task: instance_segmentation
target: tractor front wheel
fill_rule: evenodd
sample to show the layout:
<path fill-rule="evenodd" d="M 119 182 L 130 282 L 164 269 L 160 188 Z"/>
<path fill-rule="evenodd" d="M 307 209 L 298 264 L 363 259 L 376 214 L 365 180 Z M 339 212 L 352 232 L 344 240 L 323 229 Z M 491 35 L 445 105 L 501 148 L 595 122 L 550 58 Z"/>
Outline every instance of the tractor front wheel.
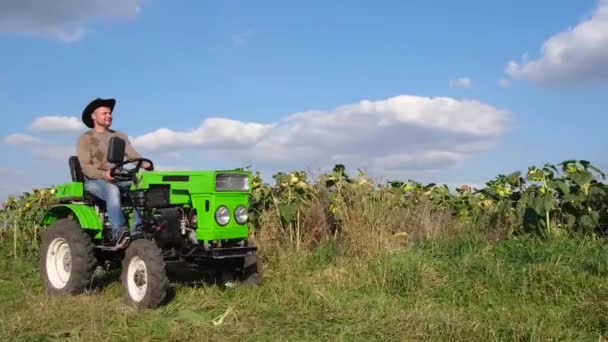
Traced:
<path fill-rule="evenodd" d="M 121 280 L 125 302 L 129 305 L 138 309 L 154 308 L 161 304 L 167 296 L 169 283 L 166 273 L 165 263 L 162 257 L 160 248 L 151 240 L 143 239 L 139 239 L 132 242 L 127 249 L 122 264 L 122 269 Z"/>
<path fill-rule="evenodd" d="M 258 260 L 257 256 L 247 256 L 244 261 L 243 273 L 241 283 L 241 285 L 246 287 L 249 286 L 257 286 L 261 284 L 263 276 L 262 277 L 262 272 L 258 264 Z"/>
<path fill-rule="evenodd" d="M 42 234 L 42 241 L 40 255 L 40 269 L 44 288 L 46 293 L 51 295 L 58 294 L 77 294 L 85 291 L 91 284 L 97 262 L 94 255 L 94 246 L 90 238 L 83 230 L 77 222 L 69 219 L 59 219 L 51 224 Z"/>

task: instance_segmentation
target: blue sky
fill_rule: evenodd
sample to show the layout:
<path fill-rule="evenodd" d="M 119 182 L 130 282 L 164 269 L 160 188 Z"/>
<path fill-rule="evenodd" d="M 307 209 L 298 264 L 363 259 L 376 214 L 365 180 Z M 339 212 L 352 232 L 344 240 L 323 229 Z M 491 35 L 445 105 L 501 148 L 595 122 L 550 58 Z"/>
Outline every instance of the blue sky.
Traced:
<path fill-rule="evenodd" d="M 0 145 L 4 153 L 0 167 L 0 200 L 33 187 L 48 186 L 69 180 L 67 156 L 74 154 L 75 140 L 84 129 L 79 120 L 83 107 L 96 96 L 117 98 L 113 127 L 128 134 L 138 149 L 163 169 L 210 169 L 250 165 L 268 178 L 276 171 L 327 168 L 340 161 L 353 171 L 360 166 L 376 177 L 409 179 L 452 184 L 482 184 L 497 174 L 570 159 L 587 159 L 608 171 L 608 141 L 603 134 L 608 126 L 604 115 L 608 100 L 608 2 L 586 0 L 536 1 L 485 2 L 476 0 L 442 1 L 256 2 L 252 1 L 62 0 L 47 3 L 31 0 L 11 0 L 0 3 L 0 101 L 3 105 Z"/>

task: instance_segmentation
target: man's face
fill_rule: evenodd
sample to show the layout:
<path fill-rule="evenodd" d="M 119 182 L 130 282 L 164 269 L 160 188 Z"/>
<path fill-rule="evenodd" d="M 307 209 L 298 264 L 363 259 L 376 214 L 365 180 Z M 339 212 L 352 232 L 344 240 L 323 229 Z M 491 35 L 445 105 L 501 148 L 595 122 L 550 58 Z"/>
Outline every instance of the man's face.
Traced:
<path fill-rule="evenodd" d="M 92 114 L 92 118 L 95 125 L 103 127 L 108 128 L 111 126 L 112 122 L 112 113 L 110 109 L 111 108 L 103 107 L 98 107 Z"/>

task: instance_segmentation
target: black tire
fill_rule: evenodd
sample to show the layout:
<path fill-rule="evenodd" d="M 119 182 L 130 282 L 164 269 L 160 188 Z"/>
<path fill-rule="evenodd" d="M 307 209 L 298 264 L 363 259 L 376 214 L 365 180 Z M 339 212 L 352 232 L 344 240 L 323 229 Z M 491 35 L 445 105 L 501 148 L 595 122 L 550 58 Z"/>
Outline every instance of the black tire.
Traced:
<path fill-rule="evenodd" d="M 126 250 L 122 265 L 121 283 L 122 282 L 124 300 L 128 305 L 138 309 L 154 308 L 160 305 L 167 297 L 169 287 L 169 283 L 166 271 L 166 266 L 162 256 L 160 248 L 153 241 L 145 239 L 139 239 L 132 242 Z"/>
<path fill-rule="evenodd" d="M 52 223 L 41 235 L 41 246 L 39 267 L 45 292 L 50 295 L 69 294 L 79 294 L 89 289 L 91 285 L 97 263 L 94 253 L 94 246 L 92 240 L 84 231 L 78 223 L 70 219 L 59 219 Z"/>
<path fill-rule="evenodd" d="M 260 268 L 259 268 L 257 255 L 255 256 L 249 256 L 245 258 L 243 270 L 243 276 L 240 282 L 241 286 L 246 286 L 244 287 L 253 286 L 259 286 L 262 282 L 262 272 Z"/>

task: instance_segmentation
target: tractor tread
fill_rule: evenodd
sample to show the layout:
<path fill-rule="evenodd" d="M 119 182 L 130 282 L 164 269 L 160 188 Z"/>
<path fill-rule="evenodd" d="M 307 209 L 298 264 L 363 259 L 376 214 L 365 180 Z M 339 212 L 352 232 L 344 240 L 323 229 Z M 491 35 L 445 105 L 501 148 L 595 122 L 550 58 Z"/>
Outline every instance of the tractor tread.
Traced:
<path fill-rule="evenodd" d="M 40 261 L 39 265 L 44 287 L 46 293 L 51 295 L 56 294 L 77 294 L 82 293 L 90 289 L 96 266 L 98 262 L 94 254 L 94 245 L 91 239 L 81 227 L 79 223 L 71 219 L 65 218 L 54 221 L 46 230 L 42 232 L 41 237 L 42 242 L 41 246 Z M 50 282 L 46 270 L 46 251 L 52 241 L 59 237 L 64 239 L 69 243 L 71 258 L 71 266 L 70 279 L 64 288 L 60 289 L 54 288 Z"/>

